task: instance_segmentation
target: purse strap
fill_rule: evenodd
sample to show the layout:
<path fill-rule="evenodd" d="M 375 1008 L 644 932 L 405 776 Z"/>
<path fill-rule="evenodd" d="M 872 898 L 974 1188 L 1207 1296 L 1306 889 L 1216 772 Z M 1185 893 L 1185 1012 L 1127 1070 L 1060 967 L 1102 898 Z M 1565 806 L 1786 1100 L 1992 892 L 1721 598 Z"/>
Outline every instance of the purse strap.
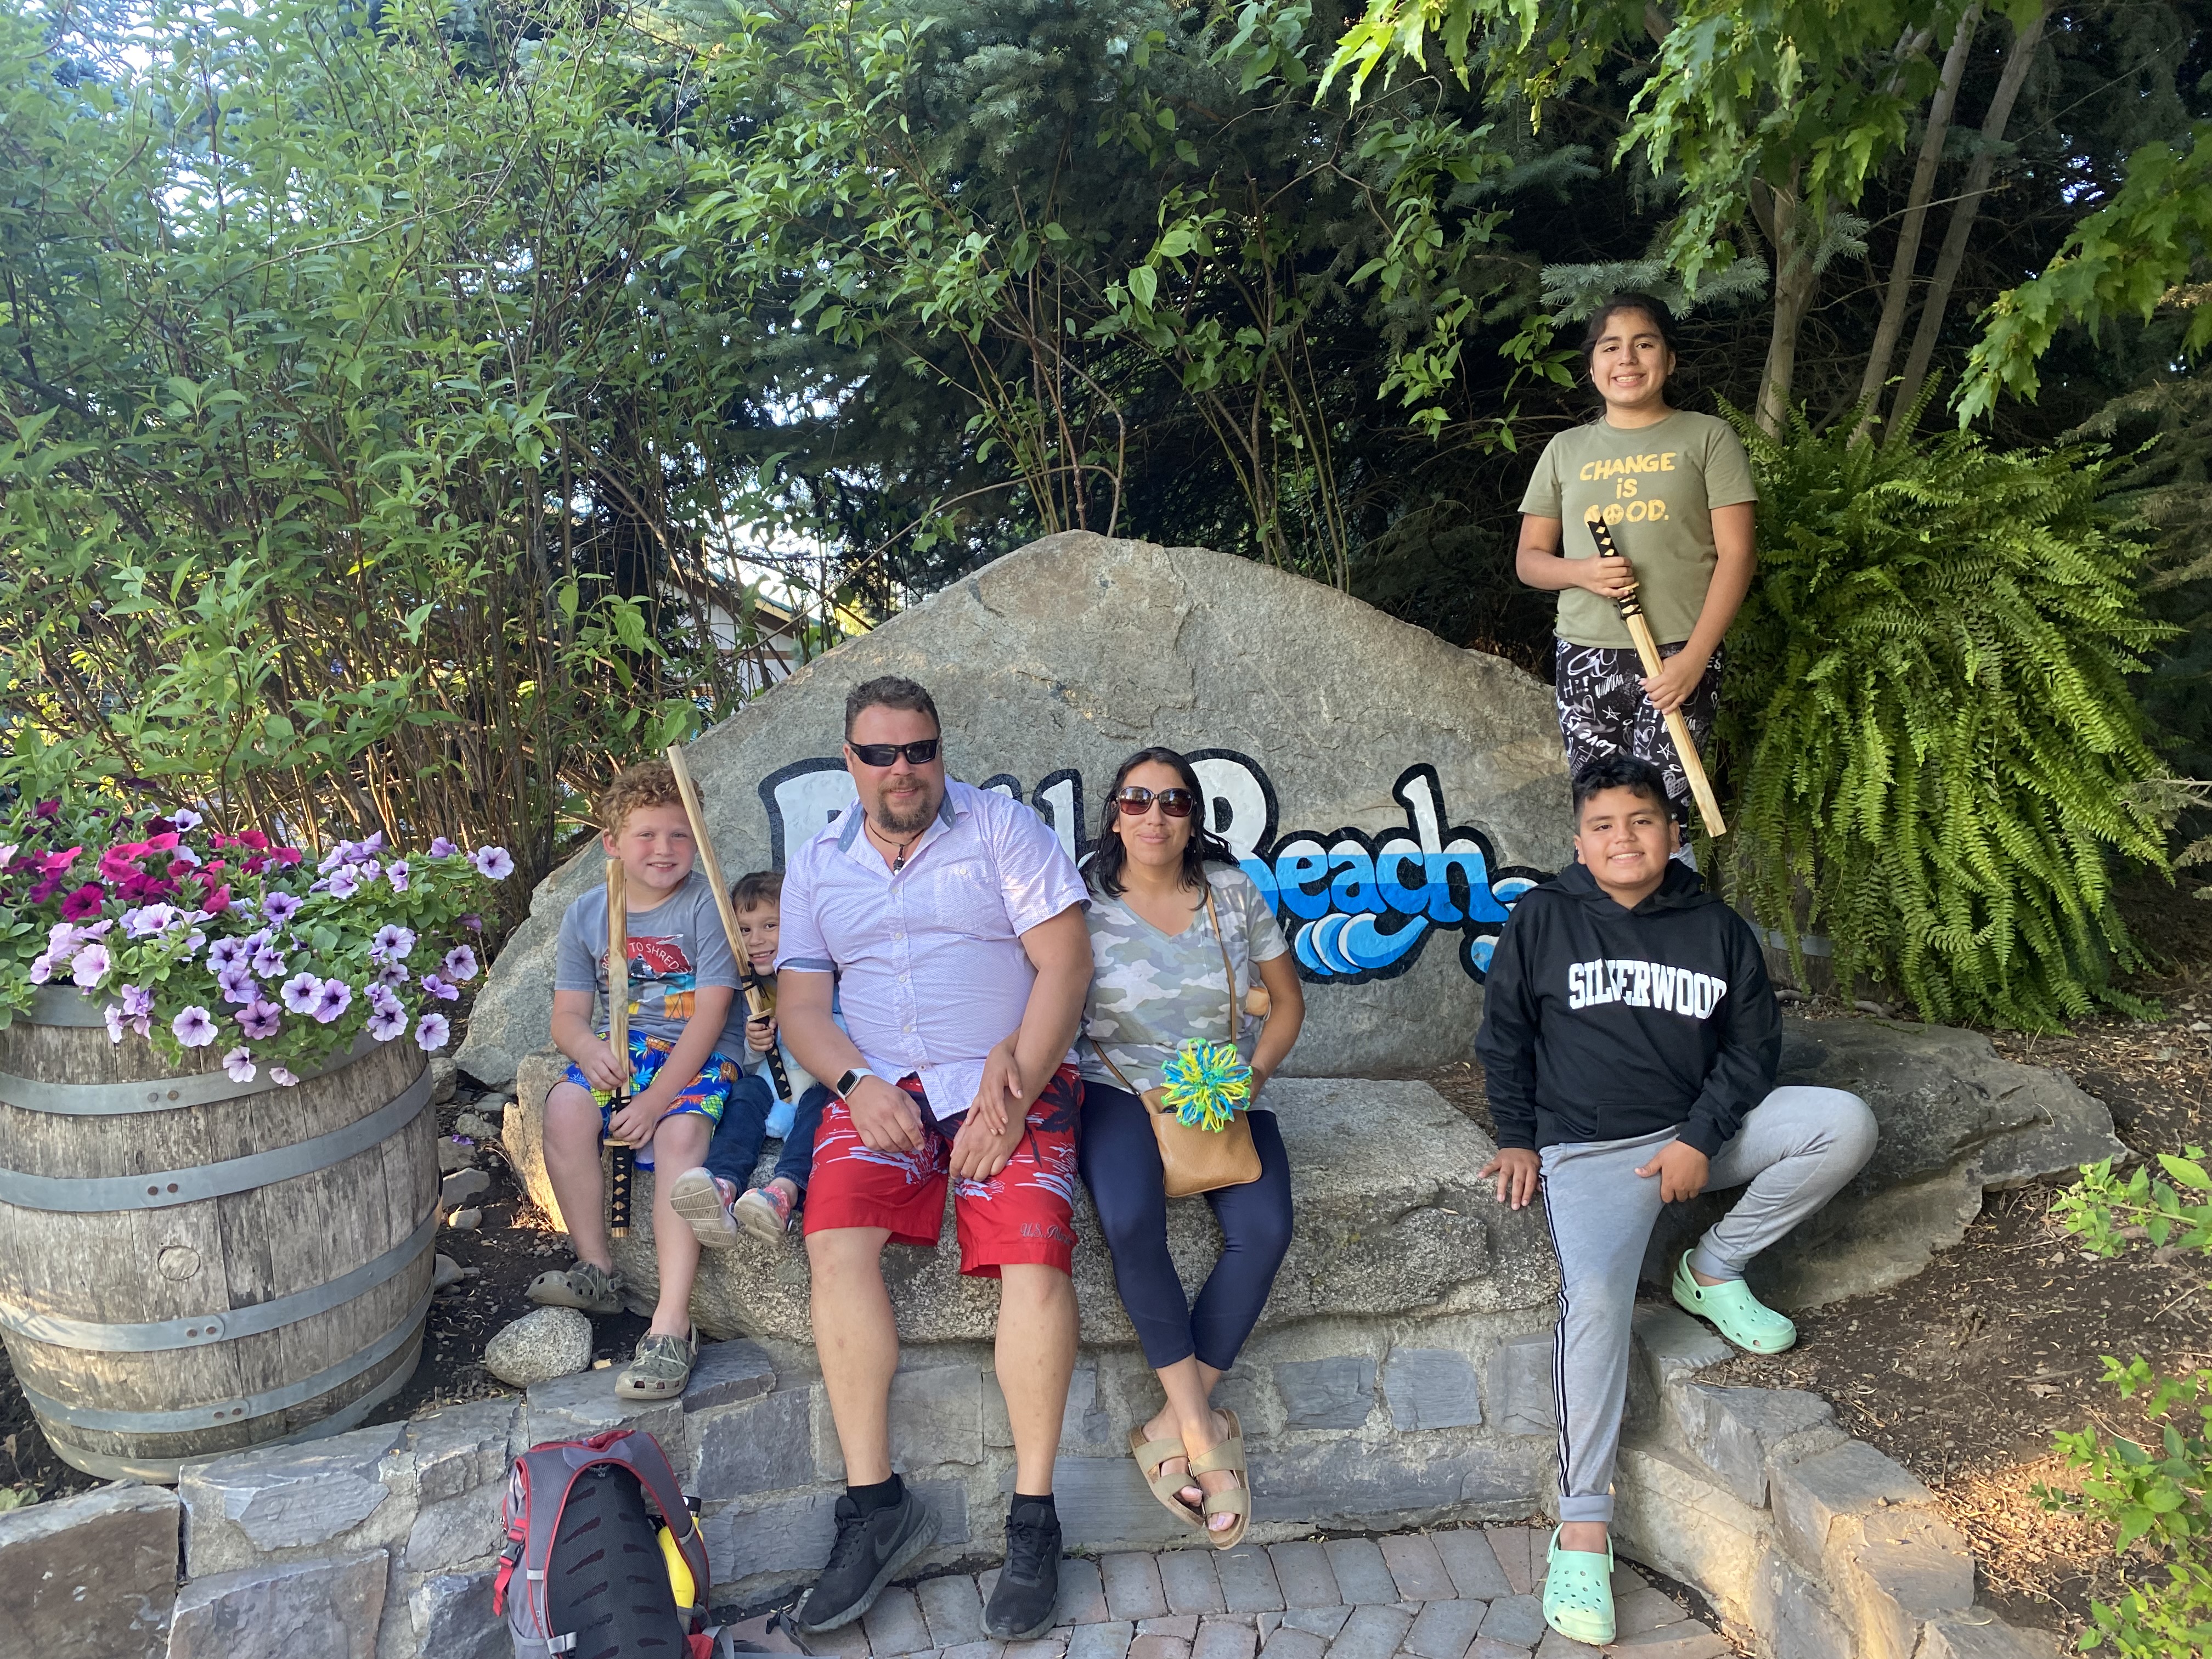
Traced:
<path fill-rule="evenodd" d="M 1221 953 L 1230 1000 L 1230 1024 L 1229 1041 L 1234 1045 L 1239 1035 L 1241 1006 L 1236 994 L 1234 970 L 1228 954 L 1210 881 L 1205 881 L 1205 906 Z M 1114 1076 L 1125 1092 L 1135 1095 L 1139 1093 L 1094 1036 L 1087 1039 L 1100 1060 Z"/>

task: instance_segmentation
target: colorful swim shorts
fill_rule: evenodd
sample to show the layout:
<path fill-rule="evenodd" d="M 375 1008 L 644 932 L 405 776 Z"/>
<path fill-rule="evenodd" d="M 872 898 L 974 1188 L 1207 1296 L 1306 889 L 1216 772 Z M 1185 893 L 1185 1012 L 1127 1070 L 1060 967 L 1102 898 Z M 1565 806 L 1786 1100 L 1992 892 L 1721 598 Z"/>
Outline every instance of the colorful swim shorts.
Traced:
<path fill-rule="evenodd" d="M 963 1275 L 996 1278 L 1006 1264 L 1042 1264 L 1070 1271 L 1075 1239 L 1071 1214 L 1077 1167 L 1075 1127 L 1083 1088 L 1075 1067 L 1062 1065 L 1029 1111 L 1024 1133 L 1003 1170 L 988 1181 L 962 1180 L 954 1186 L 953 1202 Z M 897 1084 L 918 1103 L 924 1144 L 914 1152 L 879 1151 L 865 1146 L 842 1098 L 833 1095 L 823 1110 L 805 1217 L 805 1233 L 846 1228 L 885 1228 L 892 1243 L 933 1247 L 939 1242 L 952 1145 L 963 1114 L 940 1122 L 934 1117 L 918 1079 L 910 1074 Z"/>
<path fill-rule="evenodd" d="M 737 1062 L 719 1053 L 710 1053 L 697 1078 L 679 1092 L 666 1116 L 695 1113 L 718 1125 L 732 1091 L 744 1073 Z M 672 1041 L 630 1034 L 629 1040 L 633 1092 L 644 1091 L 664 1067 L 673 1048 Z M 614 1112 L 613 1097 L 605 1091 L 594 1089 L 573 1061 L 563 1074 L 563 1080 L 589 1091 L 600 1106 L 603 1130 Z M 637 1161 L 640 1168 L 653 1168 L 649 1149 L 641 1149 Z"/>

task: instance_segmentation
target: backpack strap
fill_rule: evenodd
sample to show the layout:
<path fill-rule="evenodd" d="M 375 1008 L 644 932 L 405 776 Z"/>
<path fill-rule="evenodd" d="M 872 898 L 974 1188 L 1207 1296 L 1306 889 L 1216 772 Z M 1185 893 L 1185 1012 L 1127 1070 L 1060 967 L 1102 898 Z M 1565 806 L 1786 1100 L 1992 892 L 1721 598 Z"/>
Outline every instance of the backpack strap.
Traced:
<path fill-rule="evenodd" d="M 635 1474 L 682 1552 L 693 1579 L 699 1601 L 694 1617 L 703 1615 L 711 1580 L 704 1543 L 695 1516 L 661 1445 L 654 1436 L 644 1431 L 616 1430 L 586 1443 L 600 1449 L 602 1460 L 619 1462 Z"/>

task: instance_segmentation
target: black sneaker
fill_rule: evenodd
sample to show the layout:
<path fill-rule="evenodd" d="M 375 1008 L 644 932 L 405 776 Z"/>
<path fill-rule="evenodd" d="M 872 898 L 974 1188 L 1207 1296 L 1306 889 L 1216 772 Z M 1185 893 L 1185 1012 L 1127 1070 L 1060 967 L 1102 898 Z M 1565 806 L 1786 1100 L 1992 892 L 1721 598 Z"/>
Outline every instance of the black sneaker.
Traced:
<path fill-rule="evenodd" d="M 1027 1640 L 1042 1635 L 1054 1623 L 1062 1537 L 1060 1524 L 1054 1508 L 1033 1501 L 1017 1501 L 1008 1520 L 1006 1559 L 985 1613 L 986 1635 L 996 1641 Z"/>
<path fill-rule="evenodd" d="M 849 1496 L 840 1497 L 836 1506 L 836 1535 L 829 1560 L 809 1594 L 792 1617 L 800 1631 L 814 1635 L 838 1628 L 862 1617 L 892 1578 L 933 1543 L 937 1532 L 933 1514 L 909 1487 L 895 1506 L 865 1516 Z"/>

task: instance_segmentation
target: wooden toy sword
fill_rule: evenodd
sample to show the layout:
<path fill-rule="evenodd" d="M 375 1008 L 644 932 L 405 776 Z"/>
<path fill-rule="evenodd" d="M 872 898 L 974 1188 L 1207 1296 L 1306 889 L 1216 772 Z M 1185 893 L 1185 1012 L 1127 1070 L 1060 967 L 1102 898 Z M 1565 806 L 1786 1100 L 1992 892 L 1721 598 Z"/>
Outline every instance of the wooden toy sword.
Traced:
<path fill-rule="evenodd" d="M 615 1109 L 617 1112 L 629 1102 L 633 1078 L 629 1053 L 629 991 L 625 873 L 620 860 L 611 859 L 605 864 L 608 944 L 606 973 L 609 1008 L 609 1043 L 622 1073 L 622 1080 L 616 1092 Z M 627 1238 L 631 1230 L 632 1188 L 635 1165 L 634 1148 L 621 1140 L 610 1139 L 609 1232 L 613 1238 Z"/>
<path fill-rule="evenodd" d="M 1664 714 L 1665 726 L 1675 746 L 1708 834 L 1716 838 L 1727 835 L 1727 827 L 1699 755 L 1679 708 Z M 1615 601 L 1648 677 L 1657 677 L 1663 660 L 1650 625 L 1640 606 L 1631 565 L 1631 589 Z M 1595 512 L 1585 520 L 1601 556 L 1623 558 L 1603 519 Z"/>

